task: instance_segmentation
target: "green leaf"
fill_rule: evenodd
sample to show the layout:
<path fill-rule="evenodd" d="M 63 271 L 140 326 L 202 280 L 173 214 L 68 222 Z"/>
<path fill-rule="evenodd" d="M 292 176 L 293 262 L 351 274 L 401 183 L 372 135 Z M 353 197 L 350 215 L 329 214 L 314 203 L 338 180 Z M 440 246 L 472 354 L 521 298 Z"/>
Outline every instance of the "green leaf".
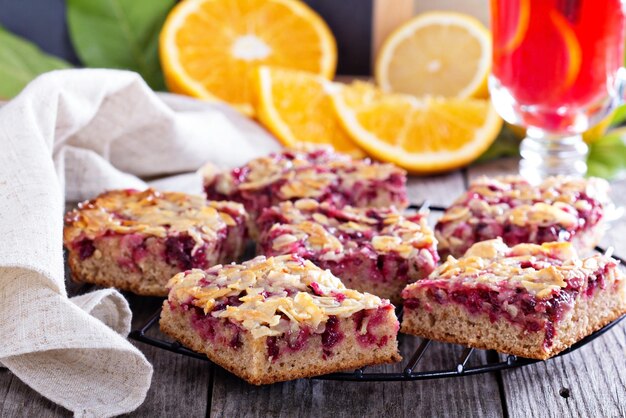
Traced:
<path fill-rule="evenodd" d="M 27 84 L 37 76 L 45 72 L 57 69 L 69 68 L 71 65 L 60 59 L 54 57 L 43 52 L 35 45 L 7 31 L 0 25 L 0 98 L 8 99 L 19 93 L 23 88 Z"/>
<path fill-rule="evenodd" d="M 509 127 L 505 124 L 495 141 L 492 144 L 475 162 L 479 163 L 503 157 L 515 157 L 519 156 L 519 147 L 520 141 Z"/>
<path fill-rule="evenodd" d="M 624 141 L 626 134 L 626 129 L 619 129 L 613 131 L 590 145 L 590 150 L 587 162 L 588 168 L 588 175 L 611 179 L 623 174 L 626 172 L 626 144 Z"/>
<path fill-rule="evenodd" d="M 620 106 L 616 109 L 610 124 L 612 126 L 618 126 L 622 124 L 626 121 L 626 105 L 621 105 L 623 106 Z"/>
<path fill-rule="evenodd" d="M 154 90 L 164 90 L 164 82 L 158 59 L 158 36 L 166 16 L 176 0 L 67 0 L 67 14 L 70 37 L 80 59 L 87 67 L 116 68 L 133 70 L 139 73 Z"/>

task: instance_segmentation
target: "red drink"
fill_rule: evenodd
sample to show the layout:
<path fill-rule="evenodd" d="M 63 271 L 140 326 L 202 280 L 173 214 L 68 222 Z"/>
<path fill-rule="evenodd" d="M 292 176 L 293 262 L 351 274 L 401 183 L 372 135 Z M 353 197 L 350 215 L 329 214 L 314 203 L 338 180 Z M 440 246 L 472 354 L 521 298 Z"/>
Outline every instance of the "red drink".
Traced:
<path fill-rule="evenodd" d="M 609 111 L 619 99 L 617 74 L 624 61 L 624 35 L 625 17 L 621 0 L 491 0 L 493 43 L 493 90 L 504 89 L 513 100 L 509 114 L 506 110 L 500 111 L 507 120 L 527 126 L 534 126 L 545 131 L 579 133 Z M 498 97 L 494 97 L 494 102 L 499 105 Z"/>

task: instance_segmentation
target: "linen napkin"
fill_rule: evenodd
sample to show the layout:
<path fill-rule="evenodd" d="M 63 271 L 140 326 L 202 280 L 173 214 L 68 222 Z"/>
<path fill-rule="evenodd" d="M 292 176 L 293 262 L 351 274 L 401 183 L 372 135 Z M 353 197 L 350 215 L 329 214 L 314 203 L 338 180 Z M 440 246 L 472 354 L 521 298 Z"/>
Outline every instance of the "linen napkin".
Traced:
<path fill-rule="evenodd" d="M 239 165 L 254 157 L 279 148 L 272 137 L 256 124 L 223 105 L 200 102 L 171 95 L 156 96 L 138 75 L 127 71 L 82 69 L 57 71 L 42 75 L 27 86 L 21 94 L 0 108 L 0 337 L 0 362 L 27 384 L 44 396 L 74 412 L 76 416 L 112 416 L 134 410 L 143 402 L 151 380 L 152 368 L 142 353 L 125 339 L 130 329 L 131 312 L 125 299 L 116 290 L 102 290 L 69 299 L 65 289 L 62 244 L 64 201 L 84 200 L 111 188 L 146 188 L 145 178 L 158 179 L 154 184 L 164 188 L 200 191 L 199 177 L 192 172 L 208 161 L 224 167 Z"/>

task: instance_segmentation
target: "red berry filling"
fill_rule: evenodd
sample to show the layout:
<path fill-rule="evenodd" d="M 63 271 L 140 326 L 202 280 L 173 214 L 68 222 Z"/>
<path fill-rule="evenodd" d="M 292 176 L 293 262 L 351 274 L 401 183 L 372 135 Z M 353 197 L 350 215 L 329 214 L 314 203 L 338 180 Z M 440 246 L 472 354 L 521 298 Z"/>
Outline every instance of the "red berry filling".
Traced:
<path fill-rule="evenodd" d="M 204 310 L 191 304 L 192 300 L 190 300 L 186 303 L 176 306 L 170 300 L 169 305 L 171 310 L 179 309 L 183 311 L 191 311 L 191 323 L 193 327 L 203 339 L 235 349 L 241 348 L 243 344 L 242 337 L 243 330 L 240 326 L 228 319 L 217 318 L 211 315 L 214 312 L 226 309 L 227 305 L 237 306 L 241 303 L 238 296 L 231 296 L 225 301 L 221 301 L 215 304 L 210 312 L 205 313 Z"/>
<path fill-rule="evenodd" d="M 463 306 L 470 314 L 484 314 L 488 315 L 492 323 L 503 318 L 511 323 L 521 326 L 525 331 L 532 332 L 545 331 L 544 347 L 551 347 L 555 333 L 555 324 L 561 320 L 564 313 L 573 307 L 574 301 L 582 290 L 586 296 L 592 296 L 597 288 L 606 288 L 606 281 L 605 277 L 611 264 L 607 264 L 604 269 L 589 277 L 586 284 L 583 280 L 569 280 L 564 288 L 555 290 L 549 298 L 537 298 L 522 287 L 512 288 L 505 282 L 501 282 L 495 287 L 476 282 L 469 287 L 461 283 L 449 284 L 448 280 L 426 280 L 420 283 L 426 289 L 425 298 L 439 304 L 455 303 Z M 417 309 L 422 308 L 429 311 L 429 305 L 422 300 L 411 298 L 405 300 L 404 309 Z"/>
<path fill-rule="evenodd" d="M 324 355 L 329 356 L 332 354 L 331 349 L 343 340 L 344 334 L 340 331 L 339 326 L 339 319 L 335 316 L 330 316 L 326 323 L 325 329 L 321 337 Z"/>
<path fill-rule="evenodd" d="M 291 351 L 298 351 L 304 348 L 309 338 L 310 334 L 310 330 L 307 326 L 296 331 L 291 330 L 286 334 L 285 338 L 287 342 L 287 345 Z"/>
<path fill-rule="evenodd" d="M 422 249 L 427 250 L 431 257 L 419 255 L 412 259 L 403 258 L 400 254 L 393 252 L 382 254 L 376 251 L 372 244 L 372 239 L 376 231 L 381 231 L 386 227 L 385 218 L 378 209 L 367 210 L 363 215 L 369 218 L 378 220 L 378 225 L 371 225 L 371 229 L 365 231 L 351 230 L 342 230 L 329 226 L 325 226 L 328 232 L 337 237 L 344 246 L 351 249 L 345 251 L 340 259 L 329 259 L 325 256 L 330 250 L 325 249 L 317 251 L 313 250 L 308 242 L 303 239 L 281 247 L 280 251 L 276 251 L 273 247 L 274 241 L 282 235 L 292 233 L 289 227 L 289 220 L 275 207 L 264 211 L 258 222 L 262 235 L 258 245 L 261 253 L 268 255 L 293 254 L 312 261 L 316 265 L 323 269 L 329 269 L 334 274 L 339 277 L 359 276 L 366 275 L 371 282 L 401 281 L 408 282 L 415 280 L 410 270 L 419 271 L 423 278 L 434 270 L 440 258 L 434 246 L 426 245 Z M 335 206 L 327 206 L 320 209 L 324 215 L 342 222 L 354 221 L 349 213 L 342 211 Z M 406 218 L 413 222 L 420 223 L 421 214 Z"/>
<path fill-rule="evenodd" d="M 381 347 L 385 345 L 392 336 L 388 335 L 389 331 L 397 332 L 397 329 L 393 330 L 385 329 L 384 325 L 386 324 L 387 312 L 391 309 L 393 309 L 391 305 L 384 306 L 375 310 L 359 311 L 353 317 L 355 325 L 355 331 L 357 336 L 357 340 L 361 346 L 366 347 L 374 345 Z"/>
<path fill-rule="evenodd" d="M 310 328 L 305 326 L 295 330 L 290 330 L 285 334 L 281 336 L 272 336 L 267 338 L 266 343 L 268 357 L 272 357 L 272 361 L 276 361 L 284 352 L 296 352 L 305 348 L 312 334 Z"/>
<path fill-rule="evenodd" d="M 74 243 L 74 247 L 76 251 L 78 251 L 79 256 L 80 260 L 84 260 L 92 256 L 96 249 L 94 245 L 93 240 L 86 238 L 84 238 Z"/>
<path fill-rule="evenodd" d="M 353 172 L 357 169 L 348 165 L 349 159 L 346 155 L 333 153 L 327 149 L 323 149 L 302 153 L 286 151 L 269 155 L 271 162 L 278 170 L 293 172 L 295 178 L 299 178 L 299 173 L 313 171 L 320 174 L 333 174 L 337 176 L 336 180 L 329 184 L 314 197 L 321 202 L 329 201 L 340 207 L 347 205 L 358 206 L 377 206 L 381 204 L 378 200 L 384 195 L 386 200 L 400 206 L 405 206 L 407 201 L 406 192 L 406 179 L 404 174 L 398 171 L 390 174 L 385 180 L 371 180 L 357 181 L 353 184 L 345 185 L 341 176 Z M 228 195 L 217 191 L 218 176 L 205 184 L 205 192 L 209 200 L 229 200 L 242 203 L 249 213 L 260 215 L 263 210 L 282 201 L 291 200 L 282 196 L 281 190 L 287 180 L 281 179 L 253 190 L 241 189 L 239 186 L 247 182 L 252 171 L 250 167 L 244 166 L 231 170 L 230 175 L 233 182 L 234 191 Z M 328 164 L 335 161 L 347 164 Z M 308 163 L 302 164 L 303 158 Z"/>
<path fill-rule="evenodd" d="M 165 244 L 165 256 L 168 264 L 175 265 L 182 270 L 187 270 L 193 268 L 206 268 L 208 263 L 206 257 L 206 244 L 204 244 L 194 252 L 193 252 L 196 242 L 192 237 L 185 235 L 181 235 L 177 236 L 171 236 L 166 239 Z"/>
<path fill-rule="evenodd" d="M 501 206 L 503 211 L 513 209 L 519 205 L 508 196 L 487 196 L 474 192 L 468 192 L 465 199 L 461 202 L 457 202 L 451 207 L 465 207 L 471 211 L 472 223 L 460 223 L 456 226 L 454 222 L 438 222 L 435 229 L 438 234 L 447 235 L 457 238 L 464 243 L 454 252 L 461 254 L 477 242 L 501 237 L 506 244 L 511 246 L 523 243 L 540 243 L 559 241 L 571 241 L 575 235 L 592 228 L 599 223 L 603 216 L 604 211 L 602 203 L 583 192 L 575 192 L 572 197 L 574 201 L 586 201 L 587 205 L 576 206 L 574 215 L 578 218 L 578 224 L 570 228 L 566 228 L 558 224 L 547 226 L 523 226 L 515 225 L 509 220 L 501 224 L 484 214 L 476 202 L 484 202 L 491 206 Z M 537 199 L 522 202 L 531 205 L 544 202 Z M 494 184 L 488 187 L 494 191 L 499 190 Z M 450 231 L 451 226 L 455 229 Z"/>
<path fill-rule="evenodd" d="M 272 358 L 272 361 L 276 361 L 278 358 L 280 354 L 280 350 L 278 346 L 277 337 L 273 336 L 269 336 L 271 337 L 267 337 L 266 341 L 267 353 L 268 358 Z"/>

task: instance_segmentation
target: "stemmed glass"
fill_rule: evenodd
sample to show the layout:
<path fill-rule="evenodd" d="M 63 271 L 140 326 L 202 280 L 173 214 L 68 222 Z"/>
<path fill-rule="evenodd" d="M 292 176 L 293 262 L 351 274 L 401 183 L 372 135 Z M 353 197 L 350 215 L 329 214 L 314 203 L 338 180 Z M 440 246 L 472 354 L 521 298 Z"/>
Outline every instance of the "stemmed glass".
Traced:
<path fill-rule="evenodd" d="M 547 176 L 559 174 L 581 176 L 585 174 L 588 149 L 581 136 L 583 132 L 607 116 L 622 100 L 626 78 L 622 67 L 624 59 L 625 9 L 623 0 L 491 0 L 491 22 L 493 37 L 493 70 L 489 82 L 491 97 L 498 112 L 507 122 L 526 127 L 526 137 L 521 144 L 520 173 L 528 179 L 535 182 Z"/>

